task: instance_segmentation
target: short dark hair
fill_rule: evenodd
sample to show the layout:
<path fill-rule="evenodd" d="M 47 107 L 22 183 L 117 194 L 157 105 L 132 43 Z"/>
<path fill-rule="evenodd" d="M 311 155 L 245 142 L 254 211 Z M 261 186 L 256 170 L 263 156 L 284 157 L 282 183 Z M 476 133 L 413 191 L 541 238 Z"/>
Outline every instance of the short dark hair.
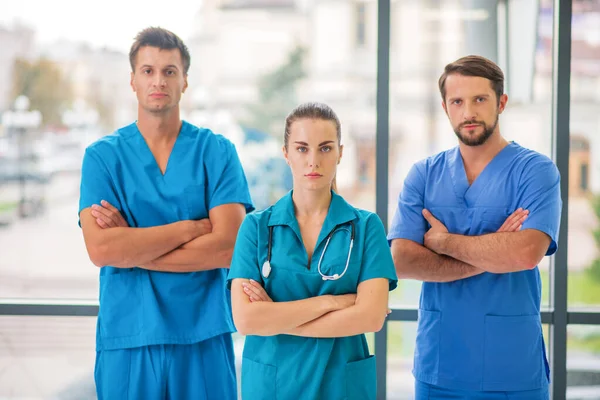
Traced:
<path fill-rule="evenodd" d="M 135 65 L 136 57 L 140 49 L 145 46 L 156 47 L 163 50 L 177 49 L 180 51 L 184 72 L 187 76 L 191 61 L 189 52 L 187 47 L 180 38 L 171 31 L 158 27 L 150 27 L 143 30 L 136 35 L 135 40 L 131 47 L 129 54 L 129 59 L 132 70 L 135 72 Z"/>
<path fill-rule="evenodd" d="M 447 77 L 453 74 L 457 74 L 465 76 L 480 77 L 490 80 L 492 88 L 496 95 L 498 103 L 501 97 L 504 93 L 504 75 L 499 66 L 490 60 L 481 56 L 475 55 L 470 55 L 461 58 L 447 65 L 446 66 L 443 73 L 439 79 L 439 88 L 442 98 L 445 104 L 446 90 L 445 85 Z"/>

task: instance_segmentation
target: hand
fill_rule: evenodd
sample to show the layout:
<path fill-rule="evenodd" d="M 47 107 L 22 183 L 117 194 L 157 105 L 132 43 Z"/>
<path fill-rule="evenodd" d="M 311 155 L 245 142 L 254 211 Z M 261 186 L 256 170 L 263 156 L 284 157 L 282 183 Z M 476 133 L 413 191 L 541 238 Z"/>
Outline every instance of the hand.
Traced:
<path fill-rule="evenodd" d="M 424 245 L 429 249 L 439 254 L 441 254 L 442 245 L 448 234 L 448 231 L 446 227 L 430 213 L 427 209 L 423 209 L 422 214 L 431 226 L 424 236 Z"/>
<path fill-rule="evenodd" d="M 505 221 L 501 227 L 496 232 L 517 232 L 521 230 L 522 224 L 528 216 L 529 212 L 528 210 L 524 210 L 521 208 L 516 209 Z"/>
<path fill-rule="evenodd" d="M 333 297 L 334 304 L 333 306 L 334 310 L 341 310 L 352 306 L 355 305 L 356 299 L 356 294 L 346 294 L 342 295 L 335 295 L 331 296 Z"/>
<path fill-rule="evenodd" d="M 96 219 L 97 224 L 103 229 L 117 227 L 129 227 L 127 221 L 123 218 L 121 214 L 116 208 L 106 201 L 102 200 L 100 205 L 93 204 L 91 213 Z"/>
<path fill-rule="evenodd" d="M 249 298 L 251 302 L 256 302 L 261 301 L 272 302 L 272 299 L 268 295 L 262 286 L 257 282 L 251 279 L 247 282 L 242 282 L 242 286 L 245 293 Z"/>
<path fill-rule="evenodd" d="M 194 230 L 196 234 L 195 238 L 196 237 L 199 237 L 207 234 L 212 233 L 212 225 L 210 221 L 211 220 L 207 218 L 199 220 L 193 221 L 194 223 Z"/>

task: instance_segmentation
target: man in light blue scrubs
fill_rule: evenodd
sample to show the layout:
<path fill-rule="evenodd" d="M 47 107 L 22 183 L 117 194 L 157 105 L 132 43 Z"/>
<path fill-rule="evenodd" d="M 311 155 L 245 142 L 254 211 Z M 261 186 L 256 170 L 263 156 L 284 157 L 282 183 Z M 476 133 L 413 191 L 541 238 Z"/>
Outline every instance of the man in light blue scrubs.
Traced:
<path fill-rule="evenodd" d="M 399 278 L 423 280 L 420 304 L 414 366 L 416 399 L 547 399 L 549 374 L 540 318 L 541 284 L 538 264 L 543 257 L 556 251 L 561 210 L 560 179 L 556 166 L 547 157 L 504 139 L 500 133 L 499 116 L 505 109 L 508 97 L 503 92 L 504 77 L 499 67 L 483 57 L 467 56 L 447 65 L 439 81 L 443 107 L 459 140 L 458 146 L 416 163 L 406 178 L 388 237 Z"/>
<path fill-rule="evenodd" d="M 130 51 L 131 86 L 138 99 L 138 120 L 87 147 L 83 162 L 80 199 L 80 222 L 90 259 L 100 268 L 100 304 L 97 327 L 96 387 L 99 399 L 238 399 L 231 334 L 234 330 L 225 282 L 238 229 L 246 213 L 253 209 L 245 176 L 233 144 L 224 137 L 180 120 L 179 101 L 186 88 L 190 57 L 186 46 L 174 33 L 158 28 L 148 28 L 139 33 Z"/>

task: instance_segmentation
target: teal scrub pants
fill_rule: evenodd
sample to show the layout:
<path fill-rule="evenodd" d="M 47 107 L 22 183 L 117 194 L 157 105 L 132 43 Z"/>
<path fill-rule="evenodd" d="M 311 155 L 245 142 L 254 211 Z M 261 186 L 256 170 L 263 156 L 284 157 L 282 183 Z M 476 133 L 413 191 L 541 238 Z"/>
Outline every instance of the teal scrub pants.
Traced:
<path fill-rule="evenodd" d="M 231 334 L 224 334 L 198 343 L 186 345 L 156 345 L 127 349 L 97 351 L 95 370 L 96 389 L 99 400 L 135 400 L 140 399 L 149 400 L 186 399 L 209 400 L 237 400 L 237 389 L 233 347 Z"/>
<path fill-rule="evenodd" d="M 548 400 L 549 396 L 548 385 L 540 389 L 524 391 L 481 392 L 447 389 L 432 385 L 416 380 L 415 383 L 415 399 L 418 400 L 481 400 Z"/>

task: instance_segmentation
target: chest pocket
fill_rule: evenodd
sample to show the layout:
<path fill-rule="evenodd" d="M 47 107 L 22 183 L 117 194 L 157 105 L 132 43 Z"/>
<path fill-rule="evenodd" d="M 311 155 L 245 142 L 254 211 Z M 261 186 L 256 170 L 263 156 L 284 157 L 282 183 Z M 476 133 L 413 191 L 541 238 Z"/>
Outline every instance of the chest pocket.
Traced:
<path fill-rule="evenodd" d="M 196 185 L 189 186 L 185 189 L 184 194 L 185 202 L 184 206 L 184 210 L 187 214 L 187 219 L 197 220 L 209 217 L 208 216 L 208 213 L 206 201 L 206 188 L 204 184 Z"/>
<path fill-rule="evenodd" d="M 505 208 L 488 208 L 484 209 L 481 209 L 476 212 L 473 222 L 475 230 L 480 234 L 492 233 L 497 231 L 504 223 L 510 214 L 509 209 Z"/>

